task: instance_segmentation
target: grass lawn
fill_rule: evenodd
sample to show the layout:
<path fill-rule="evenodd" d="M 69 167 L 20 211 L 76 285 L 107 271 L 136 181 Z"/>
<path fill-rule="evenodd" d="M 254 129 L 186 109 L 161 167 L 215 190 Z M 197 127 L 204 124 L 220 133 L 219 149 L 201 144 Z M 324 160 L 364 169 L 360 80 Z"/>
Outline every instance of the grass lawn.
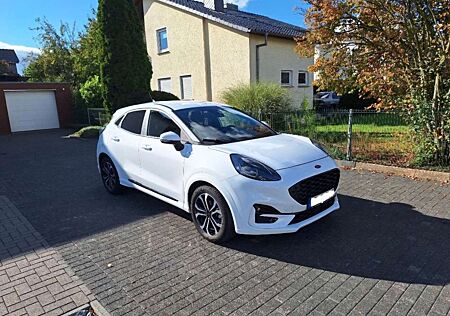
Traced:
<path fill-rule="evenodd" d="M 354 117 L 352 145 L 353 160 L 377 163 L 388 165 L 409 166 L 414 158 L 413 151 L 413 145 L 409 127 L 399 120 L 399 118 L 391 115 L 375 114 Z M 342 159 L 346 158 L 348 125 L 348 117 L 342 116 L 334 116 L 320 119 L 315 127 L 307 133 L 302 131 L 301 127 L 296 129 L 295 133 L 311 137 L 324 144 L 327 148 L 332 156 L 338 159 Z"/>
<path fill-rule="evenodd" d="M 371 133 L 375 134 L 398 133 L 408 133 L 409 129 L 407 126 L 403 126 L 399 125 L 397 126 L 387 125 L 365 124 L 353 124 L 352 126 L 353 132 L 358 133 Z M 348 129 L 348 124 L 343 124 L 339 125 L 323 125 L 317 126 L 317 133 L 325 133 L 329 132 L 336 133 L 347 133 Z"/>

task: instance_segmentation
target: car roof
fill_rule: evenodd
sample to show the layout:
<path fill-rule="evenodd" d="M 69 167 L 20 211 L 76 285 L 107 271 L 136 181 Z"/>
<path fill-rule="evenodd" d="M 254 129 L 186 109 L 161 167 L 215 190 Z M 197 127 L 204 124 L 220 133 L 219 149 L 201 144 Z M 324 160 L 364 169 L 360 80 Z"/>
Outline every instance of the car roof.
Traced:
<path fill-rule="evenodd" d="M 222 106 L 226 106 L 226 105 L 218 103 L 213 102 L 193 101 L 157 101 L 152 104 L 154 104 L 169 108 L 175 111 L 183 109 L 193 108 L 204 107 Z"/>
<path fill-rule="evenodd" d="M 169 109 L 175 111 L 185 109 L 203 107 L 225 106 L 229 106 L 227 105 L 213 102 L 191 101 L 154 101 L 156 102 L 145 103 L 131 106 L 119 109 L 115 112 L 114 116 L 122 115 L 130 111 L 137 110 L 154 108 Z"/>

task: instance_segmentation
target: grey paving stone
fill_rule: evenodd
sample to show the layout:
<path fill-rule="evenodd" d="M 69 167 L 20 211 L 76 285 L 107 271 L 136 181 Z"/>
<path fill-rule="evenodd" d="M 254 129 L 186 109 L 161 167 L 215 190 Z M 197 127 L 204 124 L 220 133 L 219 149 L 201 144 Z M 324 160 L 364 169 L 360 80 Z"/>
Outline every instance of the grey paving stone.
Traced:
<path fill-rule="evenodd" d="M 83 305 L 89 301 L 88 295 L 92 298 L 91 294 L 87 288 L 72 290 L 82 284 L 67 266 L 61 256 L 48 245 L 10 200 L 4 196 L 0 196 L 0 214 L 6 214 L 10 220 L 6 222 L 0 219 L 0 222 L 6 230 L 0 239 L 1 244 L 7 245 L 9 250 L 17 245 L 24 249 L 24 244 L 28 244 L 34 240 L 40 245 L 39 249 L 26 250 L 23 254 L 18 253 L 15 257 L 1 258 L 0 291 L 0 297 L 1 307 L 7 310 L 8 315 L 20 314 L 37 315 L 45 314 L 42 307 L 52 303 L 56 303 L 52 310 L 60 311 L 65 310 L 61 307 L 77 302 Z M 67 302 L 58 303 L 52 295 L 56 295 L 60 298 L 68 298 Z M 49 269 L 58 268 L 62 272 L 54 275 Z M 11 235 L 15 238 L 7 238 Z M 50 263 L 46 267 L 45 262 Z M 62 285 L 67 286 L 66 290 Z"/>
<path fill-rule="evenodd" d="M 343 171 L 340 192 L 341 210 L 291 235 L 251 237 L 241 236 L 223 246 L 210 245 L 199 237 L 188 216 L 170 206 L 138 192 L 128 191 L 120 197 L 113 197 L 104 192 L 96 169 L 94 141 L 75 142 L 61 139 L 64 130 L 0 137 L 5 153 L 0 170 L 0 195 L 8 197 L 0 199 L 0 310 L 8 294 L 10 302 L 20 292 L 21 301 L 36 299 L 46 313 L 58 315 L 70 308 L 96 298 L 114 315 L 283 315 L 287 313 L 321 315 L 362 315 L 449 314 L 450 255 L 446 241 L 450 239 L 450 188 L 439 184 L 364 172 Z M 16 314 L 27 314 L 26 310 L 17 305 Z M 25 283 L 31 288 L 26 294 Z"/>

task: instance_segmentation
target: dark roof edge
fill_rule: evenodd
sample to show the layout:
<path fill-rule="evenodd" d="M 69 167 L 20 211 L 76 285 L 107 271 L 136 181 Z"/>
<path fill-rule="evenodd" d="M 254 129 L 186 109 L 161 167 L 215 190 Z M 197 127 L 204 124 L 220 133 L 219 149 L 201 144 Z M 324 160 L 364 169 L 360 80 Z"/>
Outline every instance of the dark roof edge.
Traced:
<path fill-rule="evenodd" d="M 261 35 L 267 34 L 263 32 L 257 32 L 245 27 L 225 21 L 210 15 L 191 8 L 185 6 L 174 2 L 170 0 L 157 0 L 170 6 L 175 7 L 190 13 L 203 17 L 207 19 L 229 27 L 234 29 L 240 31 L 247 33 Z M 294 40 L 296 38 L 293 36 L 288 36 L 280 34 L 270 33 L 269 31 L 268 35 L 274 37 Z M 292 25 L 294 27 L 299 28 L 306 32 L 307 30 L 301 27 Z M 255 14 L 243 11 L 239 11 L 248 14 L 257 15 Z M 286 22 L 278 21 L 288 25 L 290 24 Z M 265 17 L 273 20 L 275 20 L 271 18 Z"/>
<path fill-rule="evenodd" d="M 0 60 L 2 60 L 15 63 L 19 63 L 20 61 L 15 51 L 16 50 L 10 49 L 0 48 Z"/>

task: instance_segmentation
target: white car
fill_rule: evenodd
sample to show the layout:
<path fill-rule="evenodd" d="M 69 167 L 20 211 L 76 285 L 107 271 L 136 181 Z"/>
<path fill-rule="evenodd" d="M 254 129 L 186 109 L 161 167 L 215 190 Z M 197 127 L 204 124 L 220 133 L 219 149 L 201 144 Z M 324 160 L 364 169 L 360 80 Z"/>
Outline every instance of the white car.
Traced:
<path fill-rule="evenodd" d="M 336 192 L 338 188 L 340 172 L 334 160 L 316 143 L 305 137 L 277 133 L 265 124 L 231 107 L 222 104 L 172 101 L 137 105 L 118 110 L 100 135 L 97 150 L 99 168 L 105 188 L 112 194 L 119 194 L 123 187 L 134 188 L 191 213 L 194 224 L 201 235 L 210 241 L 218 243 L 230 239 L 235 233 L 253 235 L 292 233 L 338 209 L 339 204 Z"/>

